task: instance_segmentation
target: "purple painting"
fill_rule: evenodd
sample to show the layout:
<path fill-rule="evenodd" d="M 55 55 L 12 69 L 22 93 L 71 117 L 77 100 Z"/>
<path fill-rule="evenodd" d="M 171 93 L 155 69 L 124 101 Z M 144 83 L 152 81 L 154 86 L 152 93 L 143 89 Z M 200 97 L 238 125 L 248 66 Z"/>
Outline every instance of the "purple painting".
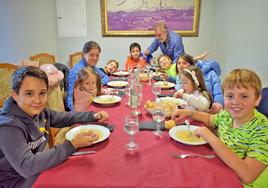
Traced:
<path fill-rule="evenodd" d="M 110 34 L 121 35 L 152 35 L 153 33 L 152 29 L 156 22 L 161 21 L 165 22 L 171 30 L 177 31 L 179 33 L 183 35 L 197 35 L 198 24 L 199 18 L 199 0 L 102 0 L 102 4 L 103 30 L 104 30 L 103 34 L 112 35 Z"/>

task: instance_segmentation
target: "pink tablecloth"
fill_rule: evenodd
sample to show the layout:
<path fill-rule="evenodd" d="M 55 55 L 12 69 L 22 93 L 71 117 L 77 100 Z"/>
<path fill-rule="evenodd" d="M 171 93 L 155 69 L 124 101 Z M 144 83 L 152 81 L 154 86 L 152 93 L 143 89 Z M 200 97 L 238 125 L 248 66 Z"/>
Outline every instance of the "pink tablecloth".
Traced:
<path fill-rule="evenodd" d="M 69 157 L 69 159 L 62 164 L 52 169 L 43 172 L 37 180 L 34 187 L 91 187 L 105 188 L 109 187 L 153 187 L 166 188 L 170 187 L 215 188 L 224 188 L 228 187 L 237 188 L 242 187 L 238 178 L 233 171 L 218 158 L 211 159 L 197 158 L 177 159 L 172 157 L 171 152 L 182 153 L 190 153 L 211 154 L 213 152 L 209 145 L 195 146 L 184 145 L 175 141 L 170 138 L 167 131 L 160 137 L 155 136 L 151 131 L 141 131 L 134 137 L 139 146 L 138 151 L 134 152 L 127 151 L 124 146 L 129 140 L 129 136 L 124 132 L 123 127 L 125 115 L 131 111 L 126 104 L 126 95 L 122 100 L 120 104 L 110 107 L 103 107 L 92 105 L 91 110 L 97 111 L 101 110 L 105 110 L 109 113 L 110 117 L 109 123 L 116 125 L 115 129 L 107 140 L 94 146 L 82 149 L 85 150 L 97 150 L 96 154 Z M 150 86 L 144 84 L 143 91 L 143 105 L 147 99 L 153 99 Z M 151 116 L 142 107 L 142 115 L 139 122 L 152 120 Z"/>

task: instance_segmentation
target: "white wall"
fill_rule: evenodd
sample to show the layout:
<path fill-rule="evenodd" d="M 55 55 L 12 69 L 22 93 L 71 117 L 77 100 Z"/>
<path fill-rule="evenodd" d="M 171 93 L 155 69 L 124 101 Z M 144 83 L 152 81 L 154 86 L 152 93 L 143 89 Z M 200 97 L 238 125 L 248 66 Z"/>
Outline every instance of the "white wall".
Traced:
<path fill-rule="evenodd" d="M 57 53 L 56 45 L 57 47 L 56 40 L 56 12 L 55 1 L 53 0 L 0 0 L 0 62 L 11 62 L 17 64 L 22 59 L 27 59 L 30 55 L 45 51 L 51 53 Z"/>
<path fill-rule="evenodd" d="M 268 70 L 267 65 L 268 43 L 268 20 L 267 22 L 268 14 L 267 8 L 268 6 L 268 1 L 264 0 L 223 0 L 225 1 L 219 0 L 217 2 L 216 24 L 214 44 L 215 48 L 215 56 L 221 63 L 223 71 L 223 77 L 231 70 L 235 68 L 246 68 L 254 70 L 261 78 L 264 86 L 268 87 Z"/>
<path fill-rule="evenodd" d="M 122 69 L 126 57 L 129 53 L 129 44 L 135 41 L 140 43 L 143 50 L 152 42 L 153 37 L 102 37 L 101 30 L 100 0 L 86 0 L 87 20 L 87 29 L 88 33 L 87 37 L 75 38 L 57 37 L 56 8 L 56 0 L 0 0 L 0 61 L 12 62 L 16 64 L 22 59 L 39 52 L 49 52 L 55 54 L 57 61 L 67 64 L 69 54 L 82 49 L 84 43 L 90 40 L 94 40 L 98 42 L 102 49 L 99 65 L 101 67 L 110 59 L 117 59 L 121 64 Z M 268 25 L 266 19 L 268 16 L 266 9 L 268 6 L 268 1 L 264 0 L 201 0 L 201 6 L 199 32 L 199 37 L 184 37 L 183 40 L 186 52 L 195 55 L 199 54 L 206 50 L 210 51 L 209 57 L 218 60 L 222 67 L 224 77 L 232 68 L 245 67 L 255 70 L 261 76 L 264 86 L 268 86 L 268 72 L 266 66 L 265 57 L 268 47 Z"/>

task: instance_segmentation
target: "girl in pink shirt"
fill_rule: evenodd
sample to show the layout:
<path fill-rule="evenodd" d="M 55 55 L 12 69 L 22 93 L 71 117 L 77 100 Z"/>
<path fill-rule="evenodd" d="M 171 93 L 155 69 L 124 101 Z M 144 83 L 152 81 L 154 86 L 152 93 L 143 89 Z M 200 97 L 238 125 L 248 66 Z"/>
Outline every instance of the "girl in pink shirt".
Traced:
<path fill-rule="evenodd" d="M 89 67 L 87 68 L 81 69 L 78 74 L 78 78 L 76 82 L 75 81 L 74 97 L 74 101 L 75 111 L 80 111 L 80 112 L 84 111 L 88 111 L 89 107 L 92 102 L 92 99 L 96 96 L 100 95 L 101 89 L 101 84 L 99 75 L 91 68 Z"/>

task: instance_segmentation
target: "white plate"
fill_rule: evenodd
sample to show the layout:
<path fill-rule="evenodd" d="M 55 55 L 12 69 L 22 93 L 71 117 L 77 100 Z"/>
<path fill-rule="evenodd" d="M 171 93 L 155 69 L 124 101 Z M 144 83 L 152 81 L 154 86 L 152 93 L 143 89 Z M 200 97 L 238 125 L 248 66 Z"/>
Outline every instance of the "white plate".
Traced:
<path fill-rule="evenodd" d="M 197 141 L 195 142 L 187 141 L 182 139 L 177 136 L 176 135 L 177 132 L 182 131 L 188 131 L 188 129 L 186 125 L 178 125 L 180 126 L 176 126 L 170 129 L 169 132 L 170 137 L 179 142 L 184 144 L 191 145 L 202 145 L 208 143 L 204 140 Z M 200 127 L 196 126 L 190 125 L 190 130 L 194 131 L 195 130 Z"/>
<path fill-rule="evenodd" d="M 95 132 L 99 135 L 99 139 L 98 140 L 93 142 L 94 143 L 98 143 L 103 141 L 109 137 L 110 133 L 109 129 L 103 126 L 97 125 L 83 125 L 73 128 L 67 132 L 65 136 L 67 140 L 71 140 L 78 134 L 82 131 L 89 131 L 87 130 L 97 131 Z"/>
<path fill-rule="evenodd" d="M 128 76 L 129 74 L 129 72 L 127 71 L 123 71 L 122 70 L 112 73 L 113 75 L 118 76 Z"/>
<path fill-rule="evenodd" d="M 160 86 L 162 89 L 169 89 L 175 87 L 175 84 L 170 82 L 167 82 L 159 81 L 153 84 Z"/>
<path fill-rule="evenodd" d="M 121 88 L 127 86 L 129 83 L 126 81 L 111 81 L 107 83 L 108 86 L 117 88 Z"/>
<path fill-rule="evenodd" d="M 105 105 L 112 105 L 121 101 L 121 98 L 119 96 L 111 95 L 101 95 L 96 97 L 93 99 L 93 103 L 94 102 L 98 104 Z"/>
<path fill-rule="evenodd" d="M 157 98 L 156 102 L 163 102 L 176 104 L 177 106 L 186 105 L 187 105 L 187 102 L 184 100 L 179 98 L 171 97 L 160 97 L 162 98 Z"/>

